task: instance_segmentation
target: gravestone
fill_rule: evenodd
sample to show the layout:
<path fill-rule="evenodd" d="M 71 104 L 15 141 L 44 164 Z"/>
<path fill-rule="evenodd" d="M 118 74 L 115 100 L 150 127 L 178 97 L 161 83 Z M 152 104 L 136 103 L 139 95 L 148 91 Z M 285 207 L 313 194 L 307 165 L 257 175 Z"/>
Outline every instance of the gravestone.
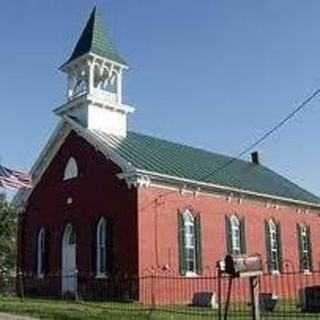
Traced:
<path fill-rule="evenodd" d="M 302 289 L 300 289 L 300 297 L 302 305 L 302 311 L 307 312 L 320 312 L 320 286 L 309 286 L 311 287 L 306 287 Z"/>
<path fill-rule="evenodd" d="M 266 312 L 270 312 L 274 311 L 276 305 L 279 298 L 271 293 L 260 293 L 259 296 L 259 304 L 260 310 L 262 313 Z"/>
<path fill-rule="evenodd" d="M 211 292 L 198 292 L 193 295 L 192 304 L 193 306 L 204 307 L 210 308 L 215 310 L 218 309 L 218 303 L 217 299 L 216 294 L 215 294 Z"/>

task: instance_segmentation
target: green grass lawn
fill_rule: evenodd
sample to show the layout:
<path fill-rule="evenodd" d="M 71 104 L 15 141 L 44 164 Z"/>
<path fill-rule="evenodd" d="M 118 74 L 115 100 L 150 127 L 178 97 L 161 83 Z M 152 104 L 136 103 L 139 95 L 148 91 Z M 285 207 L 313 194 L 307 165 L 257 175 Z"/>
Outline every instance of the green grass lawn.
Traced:
<path fill-rule="evenodd" d="M 162 307 L 160 310 L 152 311 L 136 303 L 121 303 L 72 301 L 56 300 L 34 299 L 26 298 L 23 303 L 20 299 L 11 297 L 0 297 L 0 312 L 4 312 L 23 315 L 27 315 L 42 319 L 57 320 L 74 320 L 91 319 L 95 320 L 110 319 L 120 320 L 124 319 L 139 320 L 147 319 L 154 320 L 181 320 L 188 319 L 192 320 L 201 319 L 218 319 L 216 311 L 189 307 Z M 287 302 L 285 306 L 280 304 L 275 312 L 262 316 L 262 320 L 273 319 L 271 320 L 290 319 L 299 320 L 308 319 L 306 320 L 320 319 L 320 314 L 304 314 L 297 310 L 294 305 L 290 306 Z M 240 306 L 233 305 L 230 310 L 230 315 L 227 319 L 250 319 L 250 312 L 248 306 Z"/>
<path fill-rule="evenodd" d="M 87 302 L 81 301 L 77 302 L 73 301 L 56 300 L 34 299 L 27 298 L 22 302 L 19 298 L 0 297 L 0 312 L 4 312 L 23 315 L 27 315 L 42 319 L 59 320 L 91 319 L 95 320 L 110 319 L 121 320 L 127 319 L 138 320 L 148 319 L 161 320 L 170 319 L 174 320 L 193 319 L 199 319 L 200 311 L 204 318 L 213 318 L 213 311 L 200 310 L 189 308 L 168 308 L 167 310 L 153 311 L 135 303 L 127 303 Z"/>

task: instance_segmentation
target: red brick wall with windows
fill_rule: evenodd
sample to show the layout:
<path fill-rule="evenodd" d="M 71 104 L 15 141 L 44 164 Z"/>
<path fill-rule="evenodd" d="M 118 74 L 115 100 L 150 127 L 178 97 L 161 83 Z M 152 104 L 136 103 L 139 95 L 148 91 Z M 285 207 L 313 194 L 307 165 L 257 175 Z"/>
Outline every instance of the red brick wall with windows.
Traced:
<path fill-rule="evenodd" d="M 41 280 L 26 280 L 27 288 L 31 293 L 44 292 L 51 295 L 60 295 L 60 275 L 62 255 L 62 239 L 64 230 L 67 224 L 71 223 L 75 228 L 77 240 L 76 262 L 80 277 L 88 278 L 94 278 L 95 274 L 95 252 L 94 252 L 96 237 L 95 231 L 99 218 L 103 216 L 113 221 L 113 272 L 119 274 L 137 275 L 138 270 L 137 227 L 137 199 L 136 188 L 129 189 L 124 181 L 120 180 L 116 176 L 121 170 L 101 153 L 76 134 L 72 132 L 67 138 L 30 197 L 26 211 L 22 214 L 20 250 L 22 270 L 29 276 L 35 277 L 36 271 L 36 248 L 38 232 L 42 226 L 50 236 L 49 246 L 46 248 L 48 257 L 46 267 L 48 275 L 57 277 L 57 282 L 51 281 L 49 289 L 45 279 Z M 75 157 L 79 168 L 79 178 L 63 181 L 64 169 L 70 157 Z M 67 203 L 67 198 L 72 198 L 72 204 Z"/>
<path fill-rule="evenodd" d="M 77 240 L 77 268 L 79 272 L 79 290 L 81 294 L 102 298 L 107 294 L 111 294 L 109 282 L 118 277 L 148 277 L 138 282 L 130 283 L 130 291 L 139 292 L 140 301 L 148 301 L 150 294 L 150 275 L 170 276 L 180 280 L 179 285 L 175 290 L 160 290 L 161 286 L 169 284 L 163 280 L 158 280 L 157 287 L 159 291 L 158 301 L 163 302 L 173 298 L 183 302 L 186 297 L 190 298 L 195 290 L 199 290 L 193 278 L 181 278 L 179 271 L 179 251 L 178 214 L 183 212 L 186 208 L 200 216 L 201 228 L 202 276 L 214 276 L 216 261 L 224 257 L 227 250 L 225 217 L 234 214 L 245 223 L 245 245 L 248 253 L 260 253 L 265 261 L 266 257 L 265 220 L 272 219 L 281 225 L 283 259 L 286 271 L 299 271 L 299 260 L 297 222 L 310 227 L 314 269 L 320 270 L 320 248 L 317 244 L 320 236 L 320 222 L 319 211 L 306 210 L 300 207 L 280 204 L 276 205 L 264 200 L 255 200 L 218 194 L 203 194 L 183 193 L 153 186 L 129 189 L 124 181 L 118 179 L 117 174 L 122 170 L 75 133 L 71 133 L 67 138 L 30 197 L 26 210 L 23 214 L 21 223 L 20 260 L 21 267 L 27 276 L 25 282 L 26 293 L 59 296 L 61 287 L 62 239 L 66 224 L 71 223 L 75 228 Z M 102 216 L 113 221 L 113 275 L 106 280 L 95 279 L 96 226 Z M 37 237 L 40 227 L 44 227 L 49 236 L 47 249 L 46 272 L 51 276 L 36 280 Z M 63 181 L 64 169 L 70 157 L 75 157 L 79 168 L 79 177 L 71 180 Z M 119 283 L 115 282 L 114 290 L 119 290 Z M 68 203 L 68 198 L 72 198 L 72 203 Z"/>
<path fill-rule="evenodd" d="M 185 208 L 190 208 L 201 215 L 202 245 L 202 255 L 203 275 L 212 275 L 215 271 L 215 265 L 218 260 L 224 257 L 227 251 L 226 244 L 226 237 L 225 216 L 236 214 L 240 219 L 244 218 L 247 253 L 260 253 L 266 263 L 266 252 L 265 223 L 266 219 L 273 219 L 281 224 L 282 252 L 284 267 L 287 271 L 299 271 L 299 257 L 297 223 L 303 223 L 310 226 L 314 269 L 320 269 L 320 248 L 317 244 L 320 240 L 320 222 L 319 211 L 306 210 L 298 206 L 280 205 L 271 205 L 270 201 L 260 200 L 241 199 L 224 195 L 211 195 L 199 194 L 195 196 L 191 193 L 171 192 L 162 188 L 151 187 L 138 189 L 139 235 L 139 271 L 142 276 L 153 268 L 159 272 L 165 272 L 172 275 L 179 275 L 178 221 L 177 214 Z M 167 196 L 161 197 L 164 193 Z"/>

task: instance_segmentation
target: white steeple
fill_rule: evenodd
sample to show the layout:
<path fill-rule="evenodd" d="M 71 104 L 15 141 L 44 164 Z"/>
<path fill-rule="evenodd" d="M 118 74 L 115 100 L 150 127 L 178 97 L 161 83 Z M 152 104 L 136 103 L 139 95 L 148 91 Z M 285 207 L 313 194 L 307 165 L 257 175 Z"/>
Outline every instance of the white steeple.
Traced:
<path fill-rule="evenodd" d="M 128 69 L 126 62 L 121 58 L 111 41 L 103 25 L 101 17 L 95 7 L 70 58 L 60 69 L 68 75 L 67 98 L 67 102 L 53 111 L 59 115 L 69 115 L 75 118 L 84 126 L 91 130 L 99 130 L 109 134 L 121 136 L 126 136 L 127 132 L 127 115 L 133 112 L 134 108 L 122 103 L 122 81 L 123 71 Z"/>

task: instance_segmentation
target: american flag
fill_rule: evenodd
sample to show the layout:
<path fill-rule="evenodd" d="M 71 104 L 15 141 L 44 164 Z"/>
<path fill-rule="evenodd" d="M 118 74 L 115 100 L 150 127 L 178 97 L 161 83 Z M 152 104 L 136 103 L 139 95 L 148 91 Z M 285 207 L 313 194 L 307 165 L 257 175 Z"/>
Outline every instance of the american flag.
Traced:
<path fill-rule="evenodd" d="M 29 174 L 14 170 L 12 170 L 0 165 L 0 187 L 11 189 L 30 188 L 32 187 L 32 179 L 30 175 Z"/>

